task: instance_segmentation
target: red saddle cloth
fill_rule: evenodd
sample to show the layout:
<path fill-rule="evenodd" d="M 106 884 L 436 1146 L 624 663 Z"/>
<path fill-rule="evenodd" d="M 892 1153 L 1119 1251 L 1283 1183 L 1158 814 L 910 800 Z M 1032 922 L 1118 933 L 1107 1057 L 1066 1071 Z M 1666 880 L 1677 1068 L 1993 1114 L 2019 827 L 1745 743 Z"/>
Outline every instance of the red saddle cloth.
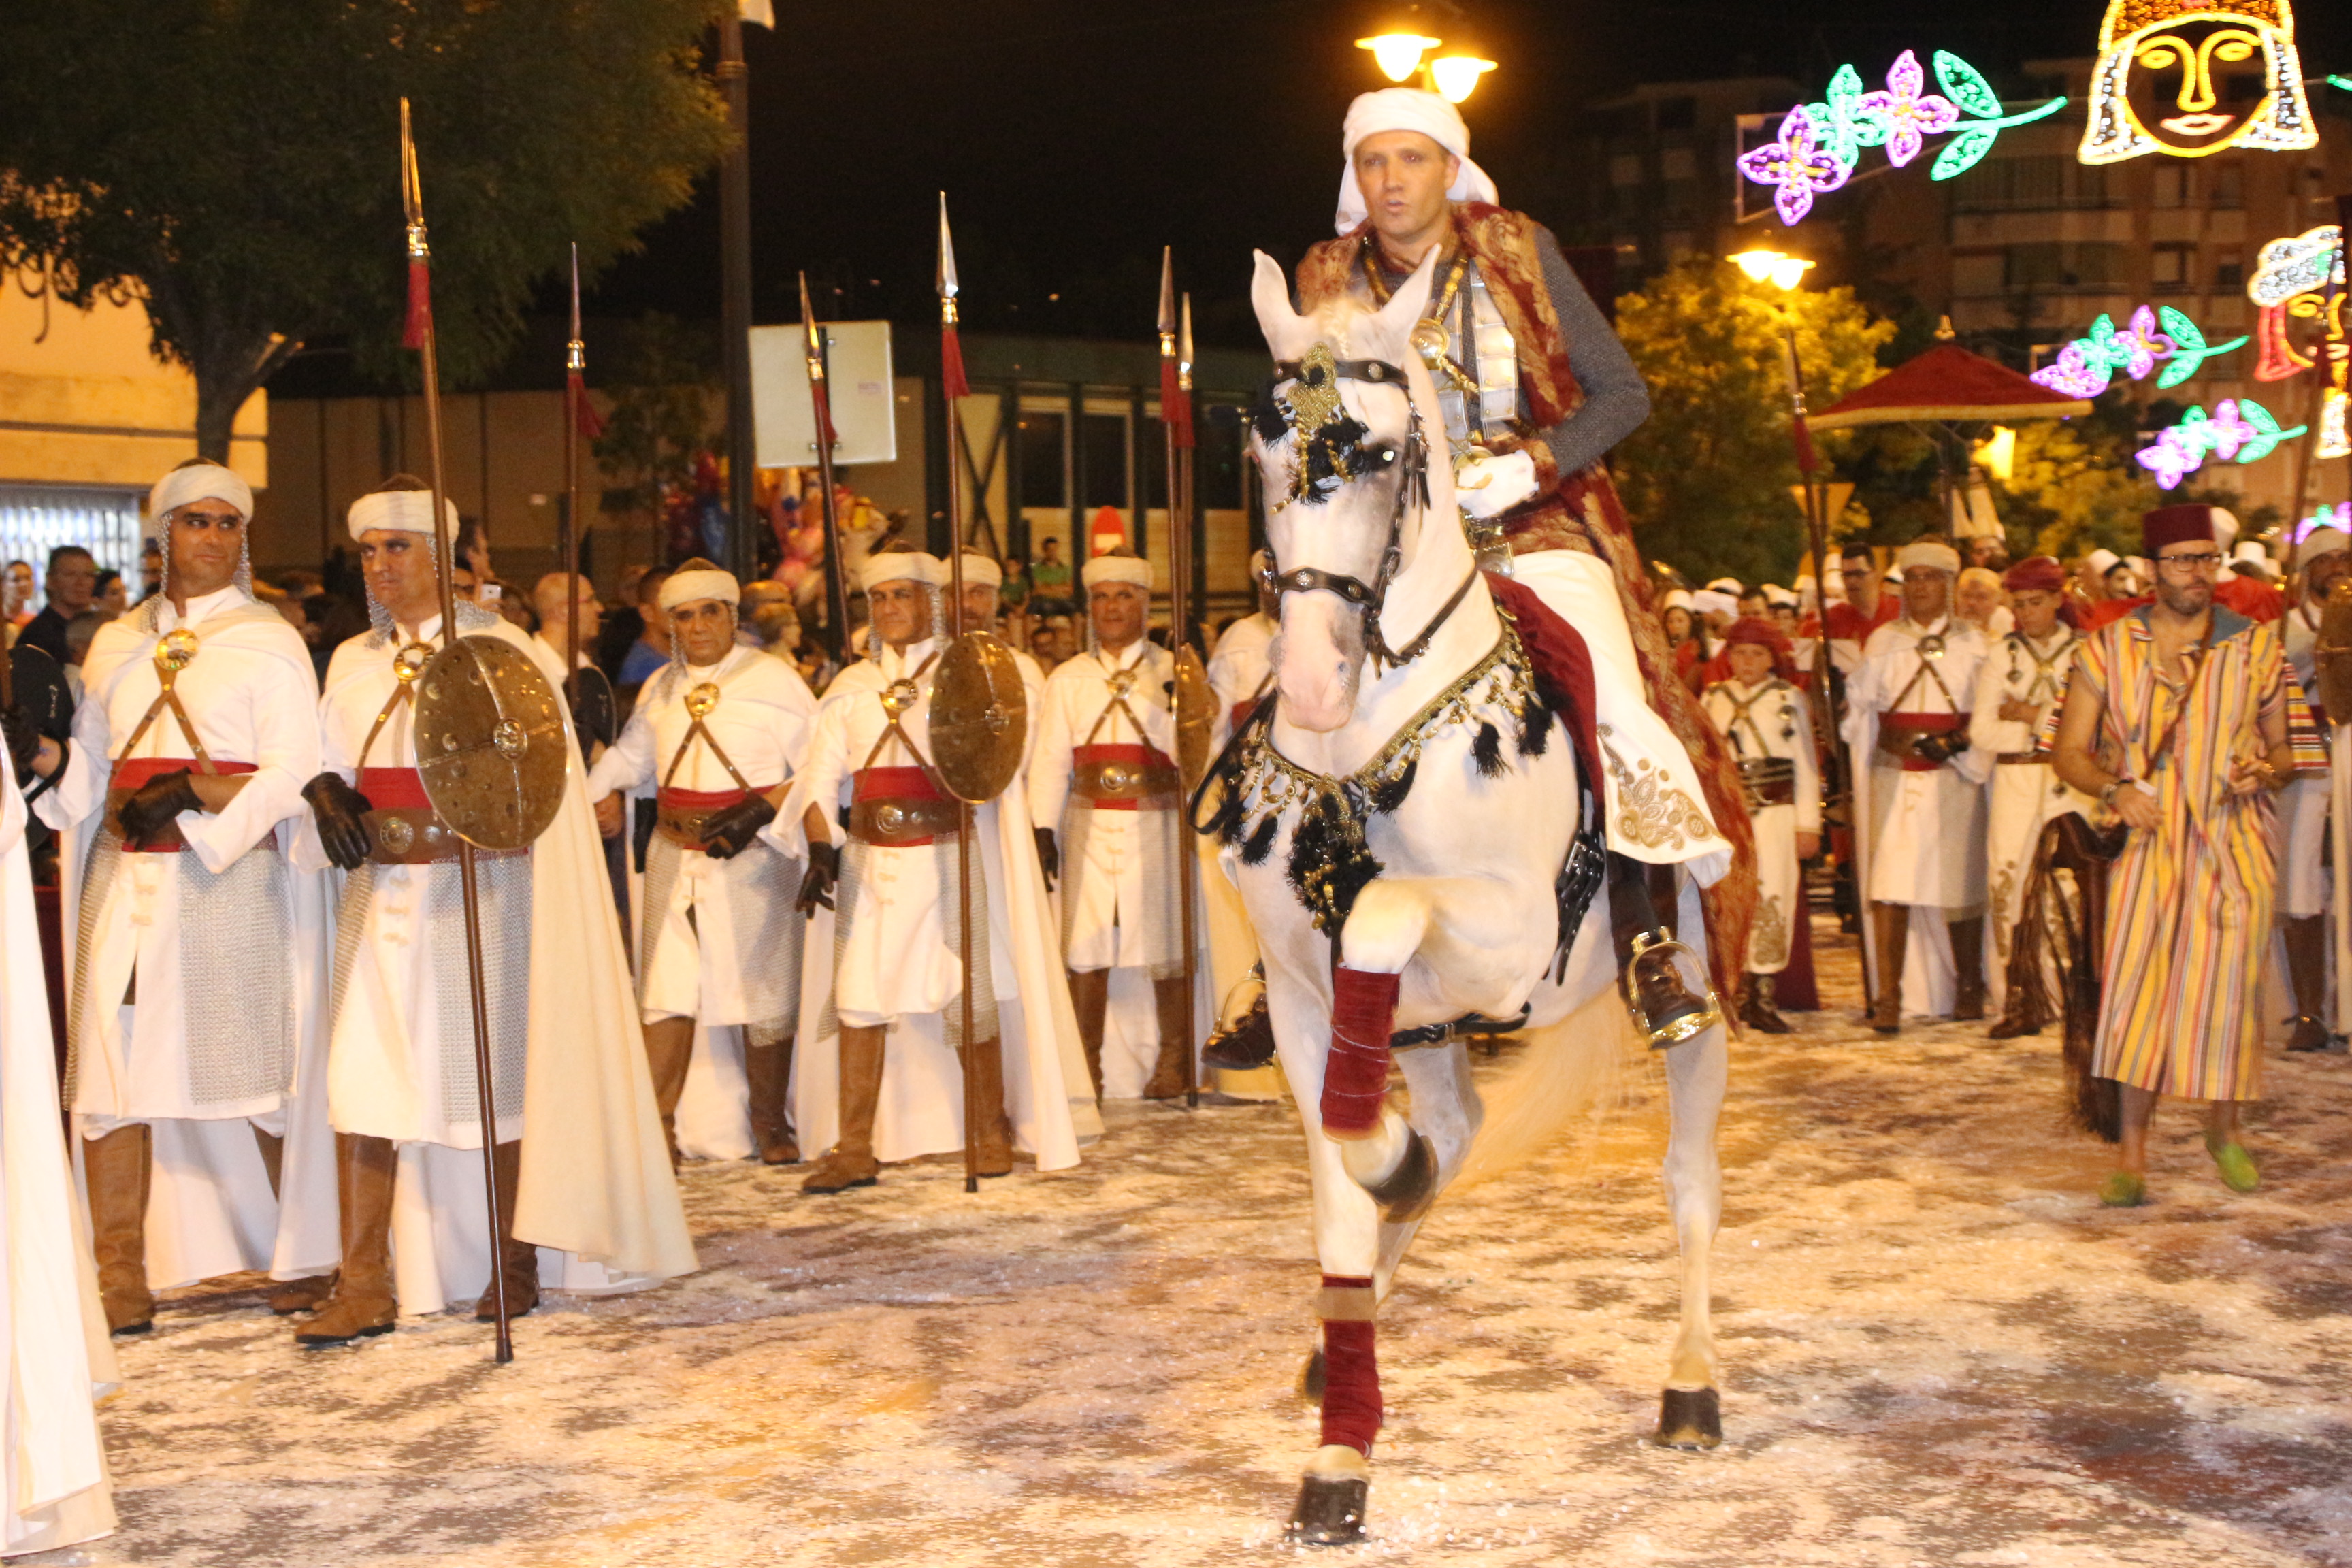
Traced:
<path fill-rule="evenodd" d="M 1510 615 L 1533 668 L 1538 695 L 1568 730 L 1586 786 L 1598 797 L 1603 793 L 1603 782 L 1596 729 L 1595 676 L 1588 645 L 1577 630 L 1545 605 L 1532 587 L 1490 573 L 1485 576 L 1495 603 Z"/>

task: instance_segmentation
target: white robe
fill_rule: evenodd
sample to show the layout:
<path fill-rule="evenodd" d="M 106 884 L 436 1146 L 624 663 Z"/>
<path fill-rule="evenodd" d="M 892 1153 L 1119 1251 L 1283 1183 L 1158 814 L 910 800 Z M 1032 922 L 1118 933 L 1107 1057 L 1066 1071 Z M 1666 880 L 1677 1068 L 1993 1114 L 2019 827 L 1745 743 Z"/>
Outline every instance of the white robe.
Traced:
<path fill-rule="evenodd" d="M 587 789 L 592 801 L 614 793 L 664 787 L 703 793 L 730 792 L 740 786 L 700 737 L 686 745 L 692 721 L 683 701 L 688 691 L 708 682 L 721 693 L 702 725 L 752 787 L 764 793 L 791 779 L 807 752 L 817 704 L 795 668 L 756 648 L 738 646 L 710 668 L 673 666 L 647 681 L 618 741 L 591 770 Z M 762 836 L 732 858 L 714 858 L 699 850 L 682 850 L 666 910 L 644 910 L 643 921 L 660 923 L 649 971 L 639 975 L 645 1018 L 693 1016 L 707 1025 L 738 1026 L 766 1021 L 772 1012 L 746 991 L 745 977 L 762 957 L 749 946 L 757 931 L 740 930 L 735 915 L 754 900 L 793 899 L 800 880 L 793 840 Z"/>
<path fill-rule="evenodd" d="M 565 797 L 553 823 L 532 846 L 530 979 L 522 1116 L 499 1125 L 500 1141 L 520 1132 L 522 1149 L 513 1232 L 541 1247 L 541 1279 L 548 1289 L 583 1295 L 643 1289 L 698 1268 L 660 1129 L 616 917 L 567 713 Z M 379 883 L 335 1033 L 331 1073 L 335 1123 L 344 1131 L 391 1138 L 401 1145 L 393 1228 L 396 1297 L 405 1313 L 428 1312 L 471 1297 L 488 1275 L 490 1258 L 478 1120 L 440 1115 L 433 965 L 424 940 L 386 940 L 392 930 L 422 913 L 428 879 L 458 876 L 455 863 L 408 868 Z M 361 744 L 394 686 L 391 644 L 370 647 L 371 633 L 338 648 L 322 708 L 330 765 L 353 777 Z M 370 766 L 415 766 L 411 712 L 404 705 L 368 753 Z M 561 696 L 562 668 L 546 646 L 499 620 L 473 632 L 521 647 Z M 326 865 L 314 821 L 306 815 L 295 854 L 300 866 Z M 397 1011 L 369 1004 L 368 976 L 380 993 L 407 999 Z M 425 628 L 437 638 L 437 616 Z"/>
<path fill-rule="evenodd" d="M 1870 758 L 1869 767 L 1857 769 L 1858 815 L 1865 829 L 1870 900 L 1940 908 L 1964 916 L 1984 904 L 1984 758 L 1964 750 L 1933 771 L 1908 771 L 1877 747 L 1880 721 L 1888 711 L 1964 714 L 1988 649 L 1979 632 L 1949 617 L 1940 626 L 1945 644 L 1940 658 L 1923 658 L 1918 649 L 1931 630 L 1904 618 L 1876 628 L 1866 646 L 1863 666 L 1850 685 L 1846 738 L 1857 755 Z"/>
<path fill-rule="evenodd" d="M 1759 906 L 1743 966 L 1746 973 L 1776 974 L 1786 969 L 1791 949 L 1795 921 L 1807 917 L 1796 839 L 1799 833 L 1820 833 L 1822 817 L 1821 789 L 1810 710 L 1804 693 L 1788 682 L 1770 677 L 1762 688 L 1748 688 L 1731 680 L 1710 685 L 1701 699 L 1702 709 L 1741 760 L 1780 759 L 1790 762 L 1794 776 L 1793 801 L 1763 805 L 1751 811 L 1759 874 Z"/>
<path fill-rule="evenodd" d="M 96 1290 L 96 1277 L 59 1124 L 53 1046 L 24 834 L 27 815 L 9 757 L 0 747 L 0 1256 L 5 1258 L 5 1288 L 0 1288 L 0 1327 L 7 1350 L 5 1441 L 0 1441 L 0 1556 L 50 1551 L 110 1534 L 115 1527 L 110 1484 L 92 1401 L 121 1379 Z"/>
<path fill-rule="evenodd" d="M 84 963 L 90 1005 L 76 1034 L 78 1079 L 72 1110 L 85 1138 L 142 1121 L 152 1128 L 152 1174 L 146 1228 L 146 1271 L 157 1289 L 252 1268 L 288 1279 L 332 1270 L 341 1256 L 331 1143 L 323 1092 L 330 896 L 323 878 L 287 867 L 289 952 L 253 958 L 287 966 L 298 1056 L 291 1088 L 229 1104 L 193 1099 L 185 1006 L 191 977 L 181 973 L 180 874 L 184 854 L 215 875 L 249 853 L 280 853 L 309 812 L 299 792 L 318 771 L 317 689 L 307 646 L 284 620 L 235 586 L 190 600 L 184 617 L 159 598 L 154 632 L 144 629 L 146 606 L 100 628 L 83 665 L 87 697 L 76 712 L 73 756 L 58 786 L 35 804 L 40 816 L 66 836 L 63 873 L 69 998 Z M 152 656 L 162 634 L 184 626 L 197 633 L 201 647 L 174 687 L 212 759 L 257 764 L 225 812 L 184 812 L 177 820 L 189 847 L 180 854 L 122 854 L 109 887 L 85 889 L 83 873 L 101 820 L 113 763 L 162 689 Z M 188 738 L 167 707 L 138 739 L 137 758 L 194 759 Z M 271 1192 L 252 1127 L 283 1136 L 282 1201 Z M 78 941 L 84 893 L 100 900 L 87 953 Z M 118 1008 L 104 999 L 121 996 L 135 972 L 140 1004 Z"/>
<path fill-rule="evenodd" d="M 834 912 L 819 909 L 807 927 L 792 1116 L 805 1154 L 830 1147 L 839 1136 L 838 1035 L 825 1026 L 827 1002 L 851 1023 L 887 1020 L 884 1078 L 874 1132 L 877 1158 L 892 1163 L 963 1148 L 962 1068 L 946 1038 L 942 1012 L 961 996 L 961 959 L 943 938 L 937 858 L 953 847 L 864 847 L 867 867 L 854 928 L 836 975 Z M 1100 1133 L 1062 972 L 1019 778 L 1001 798 L 976 810 L 975 858 L 989 889 L 989 946 L 1002 1040 L 1006 1103 L 1016 1146 L 1031 1152 L 1042 1171 L 1076 1165 L 1079 1140 Z M 848 666 L 824 691 L 804 766 L 766 835 L 804 857 L 806 814 L 814 805 L 835 846 L 845 842 L 840 816 L 887 724 L 879 696 L 896 679 L 913 677 L 939 645 L 927 639 Z M 916 746 L 928 748 L 929 675 L 917 702 L 900 719 Z M 873 765 L 904 767 L 915 763 L 895 742 Z"/>
<path fill-rule="evenodd" d="M 2080 637 L 2062 625 L 2038 647 L 2014 630 L 1995 640 L 1980 670 L 1971 704 L 1970 743 L 1976 764 L 1990 776 L 1987 837 L 1987 980 L 1994 1005 L 2005 1004 L 2008 961 L 2026 881 L 2046 823 L 2071 811 L 2089 816 L 2093 801 L 2062 783 L 2048 761 L 1999 763 L 1997 757 L 2037 752 L 2042 723 L 2001 719 L 1999 709 L 2005 700 L 2032 701 L 2043 713 L 2062 699 Z M 2050 663 L 2044 675 L 2036 653 Z"/>

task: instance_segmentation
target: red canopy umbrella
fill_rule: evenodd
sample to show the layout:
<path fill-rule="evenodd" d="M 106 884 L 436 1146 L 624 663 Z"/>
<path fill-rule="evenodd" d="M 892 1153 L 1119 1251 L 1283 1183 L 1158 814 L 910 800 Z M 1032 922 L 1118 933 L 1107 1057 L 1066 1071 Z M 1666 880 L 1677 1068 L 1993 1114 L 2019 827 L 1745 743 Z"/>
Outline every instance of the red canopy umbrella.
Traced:
<path fill-rule="evenodd" d="M 2089 415 L 2094 406 L 2089 401 L 2067 397 L 1994 362 L 1948 342 L 1939 342 L 1912 360 L 1857 389 L 1807 422 L 1814 431 L 1901 422 L 1927 426 L 1937 446 L 1944 493 L 1946 532 L 1952 531 L 1955 447 L 1965 450 L 1962 426 Z"/>

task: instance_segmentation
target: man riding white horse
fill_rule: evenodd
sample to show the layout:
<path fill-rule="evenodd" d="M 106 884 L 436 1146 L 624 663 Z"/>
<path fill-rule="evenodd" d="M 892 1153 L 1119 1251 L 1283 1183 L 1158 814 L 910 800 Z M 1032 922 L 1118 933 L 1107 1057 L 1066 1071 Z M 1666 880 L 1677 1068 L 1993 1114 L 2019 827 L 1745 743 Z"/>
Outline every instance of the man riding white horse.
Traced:
<path fill-rule="evenodd" d="M 1703 1264 L 1719 1202 L 1712 1139 L 1724 1074 L 1723 1031 L 1663 942 L 1679 915 L 1697 937 L 1697 885 L 1716 885 L 1710 945 L 1737 963 L 1754 884 L 1736 772 L 1670 665 L 1599 454 L 1646 409 L 1637 378 L 1539 226 L 1466 196 L 1492 197 L 1456 114 L 1433 95 L 1386 91 L 1360 98 L 1349 117 L 1339 240 L 1315 247 L 1298 273 L 1303 316 L 1262 254 L 1252 297 L 1276 362 L 1273 396 L 1255 413 L 1254 453 L 1265 476 L 1279 635 L 1271 652 L 1277 696 L 1240 729 L 1221 764 L 1215 830 L 1263 941 L 1273 1030 L 1307 1129 L 1321 1269 L 1323 1443 L 1303 1485 L 1293 1529 L 1310 1542 L 1358 1537 L 1381 1411 L 1372 1319 L 1421 1215 L 1467 1159 L 1484 1115 L 1459 1037 L 1526 1024 L 1555 1100 L 1576 1057 L 1604 1063 L 1619 1047 L 1612 1031 L 1555 1029 L 1630 969 L 1627 992 L 1648 1043 L 1665 1047 L 1676 1134 L 1667 1174 L 1685 1260 L 1684 1319 L 1660 1440 L 1708 1446 L 1717 1438 Z M 1561 331 L 1565 316 L 1622 395 L 1587 418 Z M 1384 1102 L 1393 1045 L 1413 1094 L 1411 1123 Z M 1592 907 L 1606 868 L 1610 910 Z M 1434 460 L 1441 422 L 1450 460 Z"/>

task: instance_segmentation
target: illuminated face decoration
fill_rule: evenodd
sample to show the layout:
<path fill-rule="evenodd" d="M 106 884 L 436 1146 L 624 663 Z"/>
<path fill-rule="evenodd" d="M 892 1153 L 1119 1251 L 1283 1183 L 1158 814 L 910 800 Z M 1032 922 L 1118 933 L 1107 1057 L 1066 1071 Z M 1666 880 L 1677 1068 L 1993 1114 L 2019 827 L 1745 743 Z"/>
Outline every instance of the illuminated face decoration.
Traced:
<path fill-rule="evenodd" d="M 2319 140 L 2302 84 L 2290 0 L 2111 0 L 2102 26 L 2091 88 L 2088 122 L 2078 157 L 2085 164 L 2102 164 L 2155 153 L 2195 158 L 2232 147 L 2275 151 L 2314 147 Z"/>

